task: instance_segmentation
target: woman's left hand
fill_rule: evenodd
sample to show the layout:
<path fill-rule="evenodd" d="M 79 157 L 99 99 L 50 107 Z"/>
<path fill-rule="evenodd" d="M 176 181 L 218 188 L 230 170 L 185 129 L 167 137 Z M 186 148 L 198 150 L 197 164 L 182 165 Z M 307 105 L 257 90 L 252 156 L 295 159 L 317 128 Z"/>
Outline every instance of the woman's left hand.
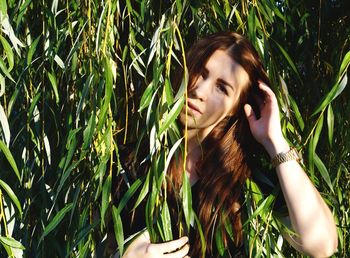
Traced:
<path fill-rule="evenodd" d="M 286 141 L 283 136 L 280 123 L 279 110 L 278 103 L 275 95 L 273 91 L 266 85 L 259 81 L 259 87 L 263 93 L 264 99 L 257 99 L 260 111 L 260 117 L 258 120 L 252 108 L 249 104 L 245 104 L 244 108 L 249 124 L 252 134 L 257 141 L 262 144 L 270 155 L 272 157 L 282 150 L 288 149 L 289 147 Z"/>
<path fill-rule="evenodd" d="M 333 217 L 331 212 L 316 189 L 308 178 L 302 167 L 294 160 L 290 160 L 277 165 L 276 170 L 282 191 L 288 208 L 289 214 L 295 234 L 291 236 L 287 236 L 287 240 L 298 250 L 313 257 L 330 257 L 337 249 L 337 231 Z M 289 150 L 288 142 L 284 139 L 281 128 L 278 105 L 276 97 L 272 90 L 266 85 L 259 83 L 259 87 L 263 93 L 264 99 L 258 100 L 261 116 L 258 120 L 250 105 L 246 104 L 244 107 L 251 131 L 256 140 L 262 144 L 273 159 L 277 153 L 285 152 Z"/>

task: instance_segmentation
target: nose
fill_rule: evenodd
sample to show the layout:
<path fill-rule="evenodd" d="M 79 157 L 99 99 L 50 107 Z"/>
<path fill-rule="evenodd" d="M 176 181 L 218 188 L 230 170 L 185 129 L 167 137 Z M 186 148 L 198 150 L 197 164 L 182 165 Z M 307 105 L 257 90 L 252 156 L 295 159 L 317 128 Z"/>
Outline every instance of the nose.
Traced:
<path fill-rule="evenodd" d="M 202 101 L 205 101 L 210 93 L 210 83 L 208 79 L 206 80 L 199 78 L 197 82 L 196 82 L 194 86 L 189 92 L 189 97 L 192 98 L 198 99 Z"/>

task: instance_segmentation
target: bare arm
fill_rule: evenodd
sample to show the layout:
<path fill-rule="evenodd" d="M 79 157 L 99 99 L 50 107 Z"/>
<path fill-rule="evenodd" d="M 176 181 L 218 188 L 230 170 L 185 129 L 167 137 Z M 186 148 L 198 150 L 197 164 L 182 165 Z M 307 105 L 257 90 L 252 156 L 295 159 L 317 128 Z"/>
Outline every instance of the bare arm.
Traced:
<path fill-rule="evenodd" d="M 286 238 L 296 249 L 314 257 L 326 257 L 330 256 L 336 251 L 337 245 L 337 235 L 335 223 L 331 212 L 310 180 L 302 168 L 297 161 L 292 160 L 283 163 L 277 166 L 276 170 L 288 209 L 292 225 L 297 234 L 296 237 L 288 237 Z M 249 105 L 245 105 L 245 110 L 250 126 L 252 133 L 258 142 L 264 146 L 271 158 L 279 153 L 288 151 L 290 147 L 284 138 L 280 127 L 279 112 L 276 97 L 270 88 L 265 85 L 261 84 L 259 86 L 265 95 L 264 103 L 260 103 L 261 117 L 257 120 L 252 109 Z"/>

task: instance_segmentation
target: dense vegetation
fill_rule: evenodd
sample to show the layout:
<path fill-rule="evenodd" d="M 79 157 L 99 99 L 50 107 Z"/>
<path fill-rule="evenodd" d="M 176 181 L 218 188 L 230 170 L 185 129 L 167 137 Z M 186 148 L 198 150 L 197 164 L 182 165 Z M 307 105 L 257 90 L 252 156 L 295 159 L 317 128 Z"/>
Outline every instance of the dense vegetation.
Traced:
<path fill-rule="evenodd" d="M 150 208 L 148 223 L 153 238 L 171 239 L 166 198 L 159 198 L 162 194 L 161 184 L 168 161 L 179 144 L 180 135 L 174 121 L 182 107 L 186 92 L 182 91 L 177 97 L 171 89 L 171 79 L 174 74 L 174 65 L 185 65 L 184 52 L 199 37 L 215 31 L 232 30 L 246 35 L 256 47 L 265 64 L 281 107 L 283 129 L 290 142 L 302 152 L 306 171 L 332 210 L 337 222 L 339 241 L 338 251 L 333 257 L 348 257 L 350 248 L 350 204 L 350 108 L 347 70 L 350 63 L 350 2 L 346 0 L 317 1 L 225 0 L 188 1 L 120 0 L 86 0 L 64 1 L 0 0 L 0 226 L 1 257 L 104 257 L 107 232 L 113 226 L 119 247 L 123 249 L 120 213 L 127 199 L 112 205 L 112 179 L 123 170 L 119 154 L 123 146 L 135 146 L 134 151 L 138 152 L 141 140 L 149 142 L 151 170 L 146 178 L 140 178 L 131 187 L 129 193 L 141 192 L 140 198 L 148 202 Z M 261 171 L 255 171 L 256 177 L 247 183 L 246 210 L 250 219 L 245 223 L 247 256 L 256 257 L 301 257 L 281 238 L 280 231 L 284 226 L 279 210 L 273 209 L 278 193 L 275 183 L 267 178 L 270 168 L 267 163 Z M 191 214 L 190 187 L 184 187 L 183 196 L 184 217 L 186 222 Z M 155 217 L 157 224 L 150 223 Z"/>

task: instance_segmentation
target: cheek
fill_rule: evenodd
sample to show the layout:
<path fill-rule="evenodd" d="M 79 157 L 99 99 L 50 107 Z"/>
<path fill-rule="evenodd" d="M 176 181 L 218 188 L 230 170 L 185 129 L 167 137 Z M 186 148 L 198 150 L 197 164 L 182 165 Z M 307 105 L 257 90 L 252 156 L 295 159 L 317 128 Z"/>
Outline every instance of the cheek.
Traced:
<path fill-rule="evenodd" d="M 230 112 L 231 111 L 232 103 L 230 103 L 227 101 L 219 101 L 221 102 L 216 102 L 214 107 L 212 107 L 212 111 L 210 117 L 211 115 L 212 119 L 220 121 L 226 117 Z"/>
<path fill-rule="evenodd" d="M 225 102 L 224 107 L 226 115 L 232 115 L 236 112 L 237 106 L 237 100 L 234 100 L 230 99 Z"/>

